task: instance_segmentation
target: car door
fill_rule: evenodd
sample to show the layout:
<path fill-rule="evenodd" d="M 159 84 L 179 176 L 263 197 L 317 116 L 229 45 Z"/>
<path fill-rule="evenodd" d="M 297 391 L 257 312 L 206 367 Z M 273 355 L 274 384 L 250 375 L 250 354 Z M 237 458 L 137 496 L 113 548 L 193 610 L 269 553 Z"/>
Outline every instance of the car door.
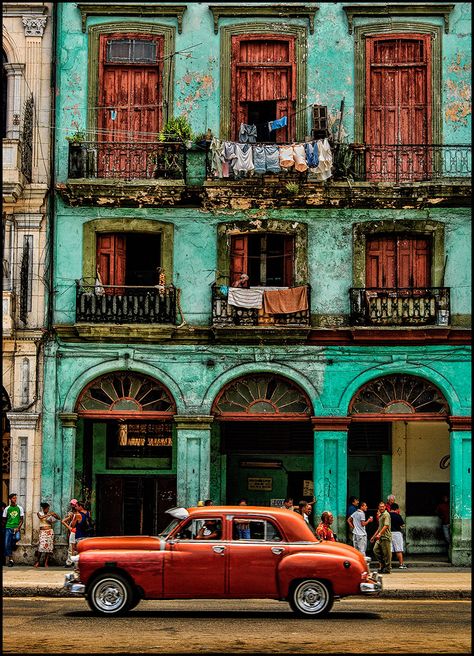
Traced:
<path fill-rule="evenodd" d="M 284 543 L 284 536 L 274 521 L 253 517 L 234 515 L 232 523 L 232 538 L 229 542 L 229 596 L 236 598 L 279 598 L 277 569 L 282 558 L 288 550 L 288 546 Z"/>
<path fill-rule="evenodd" d="M 225 575 L 227 560 L 227 546 L 222 536 L 223 518 L 215 516 L 209 519 L 217 521 L 221 528 L 219 537 L 199 539 L 199 534 L 207 518 L 191 519 L 184 525 L 179 534 L 169 541 L 165 560 L 164 575 L 164 598 L 220 598 L 225 596 Z"/>

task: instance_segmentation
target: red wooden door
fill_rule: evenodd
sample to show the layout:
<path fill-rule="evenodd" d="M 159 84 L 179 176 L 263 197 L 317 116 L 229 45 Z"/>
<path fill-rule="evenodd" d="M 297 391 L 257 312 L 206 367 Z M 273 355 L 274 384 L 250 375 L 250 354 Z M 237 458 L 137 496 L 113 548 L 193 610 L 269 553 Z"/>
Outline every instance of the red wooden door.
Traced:
<path fill-rule="evenodd" d="M 288 116 L 288 126 L 276 130 L 276 142 L 285 142 L 294 138 L 294 119 L 292 115 L 296 100 L 296 73 L 294 38 L 269 35 L 246 35 L 232 37 L 232 106 L 234 119 L 232 127 L 232 139 L 237 140 L 241 123 L 248 123 L 248 103 L 272 101 L 276 103 L 276 118 Z"/>
<path fill-rule="evenodd" d="M 428 148 L 414 147 L 431 143 L 431 43 L 429 35 L 399 35 L 395 34 L 366 38 L 366 89 L 365 142 L 369 147 L 366 163 L 367 179 L 406 180 L 424 179 L 431 169 L 431 155 Z"/>
<path fill-rule="evenodd" d="M 376 235 L 367 239 L 366 262 L 366 288 L 423 288 L 430 287 L 431 251 L 429 238 L 422 236 L 394 236 Z"/>
<path fill-rule="evenodd" d="M 236 235 L 231 238 L 230 267 L 229 282 L 230 286 L 236 285 L 237 280 L 238 282 L 242 273 L 248 274 L 248 238 L 244 235 Z"/>
<path fill-rule="evenodd" d="M 128 179 L 150 177 L 154 167 L 149 147 L 139 144 L 156 141 L 161 124 L 161 74 L 162 38 L 122 34 L 113 36 L 107 35 L 101 36 L 101 62 L 99 80 L 99 88 L 100 108 L 98 114 L 98 139 L 103 145 L 99 146 L 99 155 L 98 159 L 99 177 L 115 177 Z"/>
<path fill-rule="evenodd" d="M 101 281 L 103 285 L 125 285 L 126 281 L 126 240 L 124 235 L 108 233 L 98 235 L 97 242 L 97 266 Z M 105 288 L 106 293 L 113 294 L 123 293 L 123 288 L 117 287 L 110 289 Z"/>

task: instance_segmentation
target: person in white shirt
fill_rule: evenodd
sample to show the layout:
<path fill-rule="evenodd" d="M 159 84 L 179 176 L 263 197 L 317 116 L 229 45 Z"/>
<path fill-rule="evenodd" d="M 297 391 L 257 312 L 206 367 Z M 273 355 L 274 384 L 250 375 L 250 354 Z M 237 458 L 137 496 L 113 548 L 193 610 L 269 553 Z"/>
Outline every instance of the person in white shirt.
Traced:
<path fill-rule="evenodd" d="M 366 525 L 373 521 L 373 517 L 371 515 L 367 520 L 365 514 L 367 510 L 367 502 L 361 502 L 358 509 L 347 519 L 347 521 L 353 532 L 353 546 L 365 556 L 367 545 L 367 536 Z"/>

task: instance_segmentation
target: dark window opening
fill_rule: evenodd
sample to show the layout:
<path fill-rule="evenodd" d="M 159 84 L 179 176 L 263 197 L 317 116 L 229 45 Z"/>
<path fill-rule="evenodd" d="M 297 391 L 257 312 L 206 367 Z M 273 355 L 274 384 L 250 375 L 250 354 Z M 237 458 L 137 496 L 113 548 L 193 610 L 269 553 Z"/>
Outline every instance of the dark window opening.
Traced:
<path fill-rule="evenodd" d="M 126 263 L 126 285 L 156 285 L 159 281 L 159 272 L 156 270 L 160 267 L 161 255 L 160 251 L 161 245 L 160 235 L 140 234 L 128 234 L 126 237 L 126 248 L 127 252 Z"/>
<path fill-rule="evenodd" d="M 445 494 L 449 499 L 450 488 L 450 484 L 446 482 L 442 483 L 423 482 L 421 483 L 406 483 L 406 516 L 436 516 L 436 508 Z"/>
<path fill-rule="evenodd" d="M 293 268 L 293 249 L 288 247 L 288 236 L 277 234 L 266 234 L 262 235 L 249 235 L 248 240 L 248 264 L 249 286 L 291 286 L 292 282 L 292 276 L 288 271 Z M 290 263 L 285 262 L 289 257 Z M 291 237 L 291 246 L 293 241 Z"/>
<path fill-rule="evenodd" d="M 257 131 L 257 142 L 276 142 L 276 131 L 274 130 L 270 132 L 268 128 L 268 123 L 276 119 L 277 104 L 276 101 L 262 101 L 258 102 L 248 102 L 248 116 L 247 120 L 248 124 L 252 124 L 256 125 Z"/>
<path fill-rule="evenodd" d="M 391 422 L 352 422 L 348 431 L 348 450 L 349 454 L 392 454 L 392 449 L 391 439 L 392 431 L 392 426 Z"/>
<path fill-rule="evenodd" d="M 109 63 L 115 63 L 119 62 L 126 63 L 149 63 L 153 64 L 157 62 L 157 46 L 155 42 L 147 40 L 129 39 L 116 39 L 107 41 L 107 50 L 106 61 Z"/>

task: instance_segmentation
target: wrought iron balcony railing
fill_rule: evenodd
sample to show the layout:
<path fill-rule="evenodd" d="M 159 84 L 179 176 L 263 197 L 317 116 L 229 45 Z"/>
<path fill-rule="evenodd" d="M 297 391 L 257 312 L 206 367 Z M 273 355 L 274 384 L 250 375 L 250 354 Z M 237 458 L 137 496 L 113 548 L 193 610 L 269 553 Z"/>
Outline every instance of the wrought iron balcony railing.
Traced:
<path fill-rule="evenodd" d="M 471 153 L 471 145 L 438 145 L 432 144 L 416 145 L 386 145 L 353 144 L 343 147 L 344 157 L 337 153 L 335 160 L 339 165 L 338 174 L 343 173 L 340 168 L 346 168 L 347 177 L 352 177 L 358 181 L 383 181 L 395 183 L 405 183 L 425 181 L 434 181 L 454 179 L 470 179 L 472 170 Z"/>
<path fill-rule="evenodd" d="M 159 142 L 128 143 L 112 142 L 93 142 L 69 143 L 69 164 L 68 177 L 72 179 L 83 178 L 104 178 L 121 179 L 127 181 L 145 179 L 184 179 L 186 168 L 186 149 L 183 143 Z"/>
<path fill-rule="evenodd" d="M 176 288 L 172 286 L 125 286 L 103 285 L 83 285 L 80 281 L 76 281 L 76 323 L 83 323 L 148 324 L 176 324 Z"/>
<path fill-rule="evenodd" d="M 450 322 L 450 288 L 440 287 L 436 288 L 350 288 L 351 321 L 352 325 L 375 326 L 394 326 L 399 325 L 406 326 L 431 325 L 448 326 Z"/>
<path fill-rule="evenodd" d="M 269 315 L 264 313 L 263 309 L 237 307 L 228 303 L 227 292 L 227 287 L 212 283 L 212 325 L 216 327 L 257 326 L 298 327 L 303 327 L 310 326 L 310 285 L 307 285 L 308 309 L 306 310 L 289 314 L 281 314 Z"/>

